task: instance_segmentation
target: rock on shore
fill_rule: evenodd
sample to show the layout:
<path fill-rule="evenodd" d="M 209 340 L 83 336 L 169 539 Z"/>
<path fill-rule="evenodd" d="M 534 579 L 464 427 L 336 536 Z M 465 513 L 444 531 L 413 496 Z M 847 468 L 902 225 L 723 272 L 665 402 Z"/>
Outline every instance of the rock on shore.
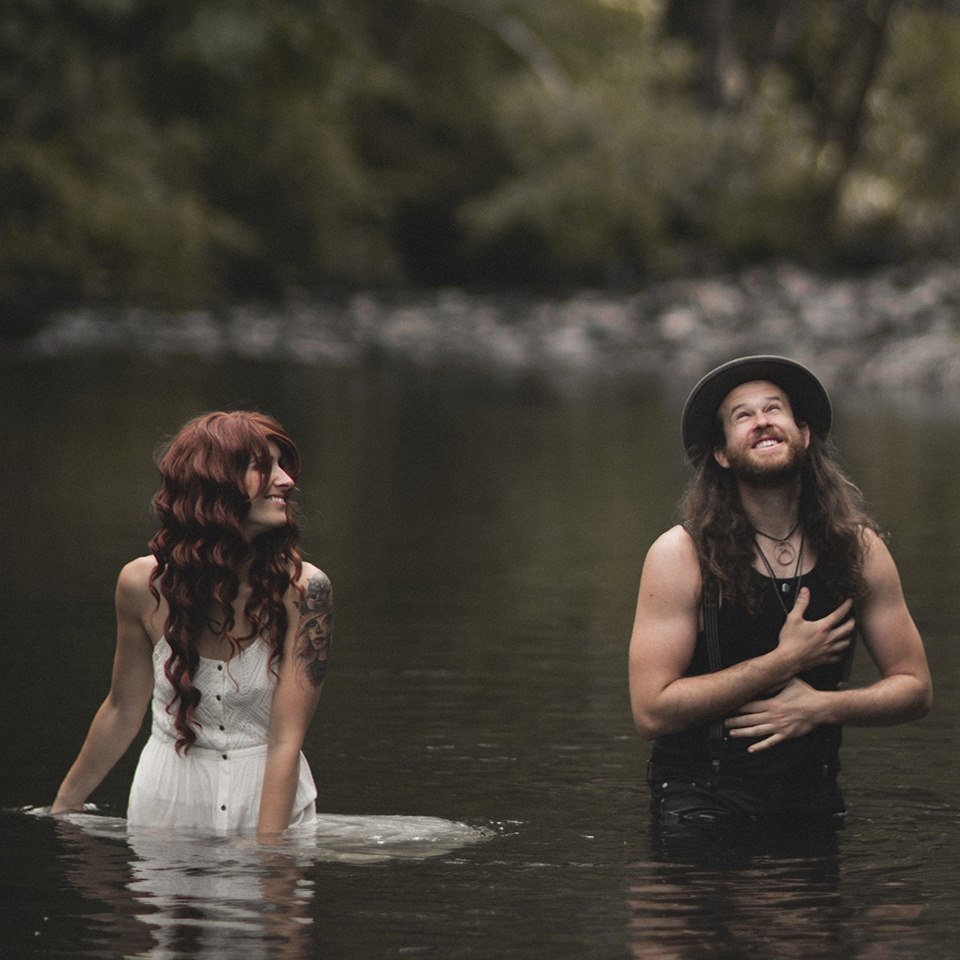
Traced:
<path fill-rule="evenodd" d="M 736 275 L 680 279 L 617 295 L 588 291 L 556 299 L 500 295 L 473 295 L 453 288 L 404 299 L 361 292 L 335 302 L 293 298 L 280 306 L 247 305 L 176 314 L 137 309 L 109 313 L 83 309 L 61 313 L 22 346 L 29 356 L 115 351 L 161 356 L 191 354 L 213 359 L 235 356 L 289 360 L 301 364 L 359 366 L 378 361 L 400 362 L 423 368 L 459 368 L 508 374 L 539 373 L 557 377 L 598 378 L 650 375 L 687 382 L 714 364 L 737 355 L 765 352 L 787 354 L 813 366 L 830 388 L 920 390 L 960 397 L 960 266 L 939 264 L 925 267 L 892 269 L 856 278 L 827 278 L 789 265 L 751 269 Z"/>

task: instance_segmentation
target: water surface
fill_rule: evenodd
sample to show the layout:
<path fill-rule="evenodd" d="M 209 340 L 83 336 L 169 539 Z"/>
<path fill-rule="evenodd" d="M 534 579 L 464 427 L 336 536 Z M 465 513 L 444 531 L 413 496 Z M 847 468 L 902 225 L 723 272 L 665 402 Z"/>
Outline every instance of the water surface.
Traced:
<path fill-rule="evenodd" d="M 903 727 L 846 732 L 843 778 L 851 817 L 833 846 L 774 850 L 744 846 L 669 862 L 649 834 L 643 778 L 646 751 L 632 733 L 626 689 L 626 648 L 646 545 L 669 523 L 684 474 L 677 436 L 677 385 L 506 381 L 388 369 L 346 371 L 263 363 L 112 358 L 6 362 L 0 427 L 7 456 L 0 482 L 3 671 L 0 930 L 12 956 L 95 957 L 554 958 L 956 958 L 960 935 L 956 878 L 960 774 L 952 756 L 959 712 L 955 643 L 960 573 L 960 416 L 890 397 L 838 400 L 836 435 L 841 452 L 887 529 L 936 677 L 937 706 L 925 721 Z M 337 632 L 329 677 L 306 747 L 326 814 L 355 817 L 437 817 L 489 831 L 489 839 L 426 856 L 345 857 L 221 842 L 148 850 L 108 830 L 95 832 L 16 811 L 49 803 L 108 685 L 113 643 L 112 589 L 121 564 L 142 552 L 151 533 L 152 446 L 198 411 L 245 404 L 277 414 L 302 446 L 307 556 L 330 574 L 336 592 Z M 135 748 L 93 796 L 104 817 L 122 817 Z M 346 837 L 358 851 L 384 852 L 374 837 Z M 856 675 L 869 679 L 869 663 L 860 656 Z"/>

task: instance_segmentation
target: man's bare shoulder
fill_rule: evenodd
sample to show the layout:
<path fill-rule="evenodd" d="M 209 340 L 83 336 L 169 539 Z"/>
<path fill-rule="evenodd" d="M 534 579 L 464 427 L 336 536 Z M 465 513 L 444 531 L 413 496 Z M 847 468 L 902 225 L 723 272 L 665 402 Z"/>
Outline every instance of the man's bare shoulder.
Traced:
<path fill-rule="evenodd" d="M 680 525 L 676 525 L 659 536 L 650 547 L 645 558 L 641 580 L 641 593 L 662 597 L 671 597 L 681 604 L 696 603 L 701 586 L 700 565 L 696 548 L 688 532 Z"/>
<path fill-rule="evenodd" d="M 869 590 L 899 582 L 899 573 L 894 559 L 883 537 L 872 529 L 865 528 L 862 533 L 864 572 Z"/>
<path fill-rule="evenodd" d="M 677 524 L 664 532 L 652 543 L 647 553 L 647 562 L 674 564 L 679 564 L 685 569 L 699 570 L 699 562 L 696 547 L 691 536 L 681 524 Z"/>
<path fill-rule="evenodd" d="M 672 679 L 682 675 L 693 653 L 697 635 L 701 587 L 700 569 L 695 546 L 686 530 L 678 525 L 662 533 L 650 547 L 642 571 L 635 619 L 630 645 L 631 662 L 635 668 L 649 671 L 652 664 L 659 665 Z"/>
<path fill-rule="evenodd" d="M 860 532 L 861 541 L 863 546 L 865 558 L 872 554 L 888 555 L 889 551 L 884 536 L 868 526 L 863 526 Z"/>

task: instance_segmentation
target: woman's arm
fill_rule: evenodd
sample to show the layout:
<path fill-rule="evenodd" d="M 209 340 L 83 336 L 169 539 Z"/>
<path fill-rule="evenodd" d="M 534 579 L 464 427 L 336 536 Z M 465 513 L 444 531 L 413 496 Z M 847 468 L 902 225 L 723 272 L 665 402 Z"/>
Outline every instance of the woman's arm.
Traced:
<path fill-rule="evenodd" d="M 115 596 L 117 624 L 117 639 L 110 690 L 94 717 L 81 750 L 60 786 L 50 813 L 59 814 L 81 811 L 88 797 L 123 755 L 140 729 L 153 690 L 152 643 L 144 624 L 155 601 L 149 591 L 149 577 L 154 565 L 152 557 L 144 557 L 127 564 L 119 574 Z"/>
<path fill-rule="evenodd" d="M 280 667 L 280 675 L 273 699 L 268 740 L 268 751 L 258 819 L 258 836 L 265 839 L 278 836 L 287 828 L 292 811 L 299 775 L 300 756 L 305 734 L 316 708 L 325 674 L 333 632 L 333 604 L 331 583 L 324 573 L 310 564 L 305 564 L 301 582 L 305 594 L 291 613 L 291 622 Z"/>

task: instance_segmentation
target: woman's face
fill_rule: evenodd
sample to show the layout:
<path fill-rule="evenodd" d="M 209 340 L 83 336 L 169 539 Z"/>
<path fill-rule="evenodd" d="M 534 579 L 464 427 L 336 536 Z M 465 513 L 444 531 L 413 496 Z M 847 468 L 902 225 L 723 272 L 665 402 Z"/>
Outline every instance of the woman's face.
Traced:
<path fill-rule="evenodd" d="M 288 522 L 287 507 L 287 500 L 295 485 L 294 481 L 281 465 L 281 450 L 275 443 L 269 442 L 270 463 L 268 468 L 266 485 L 264 487 L 260 463 L 252 458 L 248 466 L 245 477 L 245 487 L 250 503 L 250 509 L 243 526 L 244 535 L 248 541 L 263 533 L 283 526 Z"/>

